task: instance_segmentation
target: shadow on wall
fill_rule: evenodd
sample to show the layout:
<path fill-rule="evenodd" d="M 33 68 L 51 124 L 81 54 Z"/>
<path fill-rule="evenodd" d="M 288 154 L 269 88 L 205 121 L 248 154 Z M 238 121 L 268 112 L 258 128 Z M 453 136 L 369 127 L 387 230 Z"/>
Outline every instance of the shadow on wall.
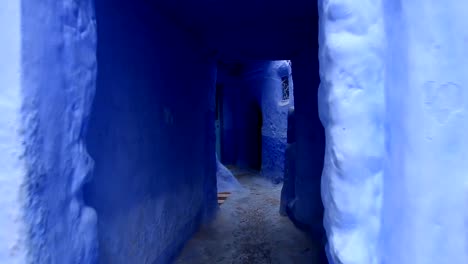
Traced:
<path fill-rule="evenodd" d="M 87 138 L 88 149 L 95 162 L 94 176 L 85 188 L 85 202 L 96 209 L 98 217 L 99 263 L 169 263 L 185 241 L 192 235 L 202 221 L 211 217 L 216 208 L 216 170 L 214 120 L 214 89 L 216 69 L 214 60 L 200 49 L 189 35 L 177 28 L 148 6 L 121 0 L 96 0 L 96 13 L 98 25 L 98 67 L 97 88 Z"/>
<path fill-rule="evenodd" d="M 317 53 L 311 51 L 292 61 L 294 76 L 294 91 L 295 103 L 294 110 L 290 109 L 288 121 L 288 145 L 287 149 L 285 182 L 282 192 L 282 204 L 281 213 L 286 213 L 296 226 L 308 232 L 315 241 L 322 244 L 323 248 L 321 259 L 326 263 L 325 249 L 326 237 L 323 221 L 324 211 L 321 194 L 321 178 L 324 165 L 325 143 L 325 131 L 319 116 L 318 88 L 320 84 L 318 57 Z"/>
<path fill-rule="evenodd" d="M 250 117 L 247 122 L 251 123 L 247 126 L 253 130 L 245 130 L 248 134 L 248 139 L 246 143 L 251 147 L 246 151 L 247 155 L 248 167 L 256 170 L 260 171 L 262 167 L 262 135 L 263 117 L 261 108 L 259 104 L 252 101 L 247 111 L 250 112 L 251 119 Z"/>

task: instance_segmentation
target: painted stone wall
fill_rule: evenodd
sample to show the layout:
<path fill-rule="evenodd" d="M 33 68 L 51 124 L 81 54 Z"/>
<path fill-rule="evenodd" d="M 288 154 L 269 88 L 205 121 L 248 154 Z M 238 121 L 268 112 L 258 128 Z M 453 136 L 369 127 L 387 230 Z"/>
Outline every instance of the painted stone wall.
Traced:
<path fill-rule="evenodd" d="M 266 64 L 263 74 L 256 74 L 246 77 L 249 80 L 248 85 L 252 90 L 256 87 L 261 88 L 261 104 L 263 120 L 262 131 L 262 175 L 278 183 L 283 180 L 287 134 L 287 115 L 290 107 L 294 106 L 293 87 L 293 79 L 290 64 L 286 61 L 276 61 Z M 288 78 L 289 86 L 289 99 L 283 101 L 282 77 Z"/>
<path fill-rule="evenodd" d="M 322 198 L 325 209 L 324 224 L 328 238 L 328 250 L 331 263 L 340 263 L 355 264 L 362 263 L 375 264 L 380 263 L 378 247 L 382 205 L 385 150 L 385 114 L 384 87 L 385 65 L 384 59 L 385 39 L 382 1 L 372 1 L 364 0 L 355 2 L 331 1 L 319 1 L 320 27 L 319 41 L 320 75 L 321 81 L 319 95 L 319 103 L 320 117 L 325 128 L 326 142 L 324 165 L 322 179 Z"/>
<path fill-rule="evenodd" d="M 20 26 L 21 18 L 21 6 L 18 0 L 5 0 L 0 5 L 0 51 L 0 100 L 0 209 L 0 263 L 20 264 L 25 262 L 27 250 L 25 243 L 25 224 L 21 221 L 23 214 L 24 202 L 21 189 L 26 177 L 25 161 L 21 158 L 24 152 L 22 144 L 23 140 L 22 132 L 21 107 L 22 102 L 21 83 L 21 30 Z"/>
<path fill-rule="evenodd" d="M 96 13 L 98 29 L 98 47 L 97 51 L 98 69 L 96 93 L 91 114 L 87 139 L 88 150 L 95 163 L 93 179 L 86 186 L 85 201 L 96 210 L 98 218 L 99 252 L 99 263 L 169 263 L 184 243 L 196 230 L 201 222 L 208 219 L 216 207 L 216 171 L 214 123 L 214 89 L 216 73 L 214 61 L 210 54 L 199 47 L 193 38 L 150 5 L 136 5 L 129 1 L 102 1 L 96 1 Z"/>
<path fill-rule="evenodd" d="M 84 205 L 82 197 L 82 187 L 92 174 L 93 163 L 87 153 L 84 138 L 95 86 L 96 68 L 96 40 L 93 1 L 32 1 L 26 0 L 22 2 L 21 14 L 22 100 L 23 130 L 27 179 L 24 186 L 25 212 L 24 218 L 27 224 L 29 263 L 94 263 L 97 257 L 96 214 L 94 210 Z"/>
<path fill-rule="evenodd" d="M 463 263 L 467 261 L 466 212 L 467 189 L 465 159 L 468 147 L 466 137 L 467 85 L 466 68 L 468 26 L 465 17 L 468 6 L 458 1 L 361 1 L 351 5 L 336 1 L 320 1 L 321 22 L 320 47 L 321 73 L 321 117 L 327 132 L 327 144 L 322 184 L 322 195 L 326 211 L 324 222 L 329 240 L 329 257 L 333 263 Z"/>
<path fill-rule="evenodd" d="M 468 193 L 467 168 L 468 146 L 467 134 L 468 130 L 467 114 L 468 108 L 468 44 L 468 22 L 466 18 L 468 10 L 468 3 L 461 1 L 417 1 L 389 1 L 384 5 L 387 40 L 386 64 L 387 70 L 385 78 L 387 111 L 387 164 L 385 172 L 381 245 L 381 263 L 423 264 L 462 263 L 468 262 L 468 238 L 467 233 L 468 213 L 467 209 Z"/>

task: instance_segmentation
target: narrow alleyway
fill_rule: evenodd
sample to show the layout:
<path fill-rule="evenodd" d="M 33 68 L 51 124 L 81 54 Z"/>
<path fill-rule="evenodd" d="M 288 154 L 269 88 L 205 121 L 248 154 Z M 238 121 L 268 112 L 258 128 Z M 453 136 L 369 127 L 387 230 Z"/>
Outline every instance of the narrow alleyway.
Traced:
<path fill-rule="evenodd" d="M 187 244 L 176 262 L 178 264 L 201 264 L 212 263 L 247 264 L 251 263 L 260 264 L 266 263 L 285 264 L 292 263 L 297 264 L 306 263 L 311 264 L 316 254 L 316 248 L 304 233 L 296 228 L 288 218 L 280 215 L 278 211 L 280 199 L 281 185 L 274 185 L 254 172 L 230 168 L 233 173 L 242 185 L 243 189 L 232 193 L 220 207 L 216 220 L 208 226 L 204 226 Z"/>

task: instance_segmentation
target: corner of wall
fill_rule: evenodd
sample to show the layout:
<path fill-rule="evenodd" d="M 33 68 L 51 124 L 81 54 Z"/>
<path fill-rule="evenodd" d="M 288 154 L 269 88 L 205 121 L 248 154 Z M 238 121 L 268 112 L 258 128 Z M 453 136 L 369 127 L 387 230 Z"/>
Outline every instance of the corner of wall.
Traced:
<path fill-rule="evenodd" d="M 84 136 L 95 87 L 96 69 L 96 38 L 93 1 L 57 1 L 46 0 L 42 1 L 23 0 L 21 13 L 22 35 L 21 53 L 22 57 L 22 108 L 26 170 L 28 175 L 25 184 L 25 217 L 28 227 L 28 258 L 31 263 L 95 263 L 97 256 L 97 217 L 95 211 L 84 204 L 82 197 L 82 186 L 92 174 L 93 163 L 86 151 Z"/>
<path fill-rule="evenodd" d="M 320 72 L 321 82 L 319 95 L 320 103 L 320 112 L 326 135 L 326 148 L 324 166 L 322 177 L 322 198 L 325 209 L 324 224 L 327 232 L 329 253 L 334 263 L 364 263 L 375 264 L 379 263 L 378 244 L 380 232 L 381 210 L 383 187 L 385 147 L 384 111 L 385 107 L 384 92 L 384 48 L 385 42 L 382 1 L 356 1 L 351 4 L 340 1 L 319 1 L 320 33 Z"/>
<path fill-rule="evenodd" d="M 0 132 L 0 212 L 0 263 L 21 264 L 26 262 L 28 250 L 27 246 L 26 225 L 24 221 L 24 205 L 23 188 L 26 178 L 26 171 L 23 157 L 24 153 L 22 130 L 21 109 L 23 102 L 21 90 L 21 2 L 16 0 L 5 0 L 0 3 L 0 59 Z"/>

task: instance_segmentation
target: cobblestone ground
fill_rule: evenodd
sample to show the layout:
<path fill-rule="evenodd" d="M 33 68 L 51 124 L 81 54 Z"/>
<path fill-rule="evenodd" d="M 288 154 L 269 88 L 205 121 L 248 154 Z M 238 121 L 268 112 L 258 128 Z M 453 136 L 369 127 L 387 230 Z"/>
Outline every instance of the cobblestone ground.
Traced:
<path fill-rule="evenodd" d="M 208 264 L 215 263 L 238 264 L 303 264 L 313 264 L 317 254 L 317 249 L 303 232 L 295 228 L 288 218 L 279 214 L 279 208 L 281 185 L 274 185 L 254 173 L 240 170 L 231 169 L 242 185 L 244 189 L 232 193 L 220 208 L 216 220 L 204 227 L 190 240 L 177 260 L 176 264 Z"/>

